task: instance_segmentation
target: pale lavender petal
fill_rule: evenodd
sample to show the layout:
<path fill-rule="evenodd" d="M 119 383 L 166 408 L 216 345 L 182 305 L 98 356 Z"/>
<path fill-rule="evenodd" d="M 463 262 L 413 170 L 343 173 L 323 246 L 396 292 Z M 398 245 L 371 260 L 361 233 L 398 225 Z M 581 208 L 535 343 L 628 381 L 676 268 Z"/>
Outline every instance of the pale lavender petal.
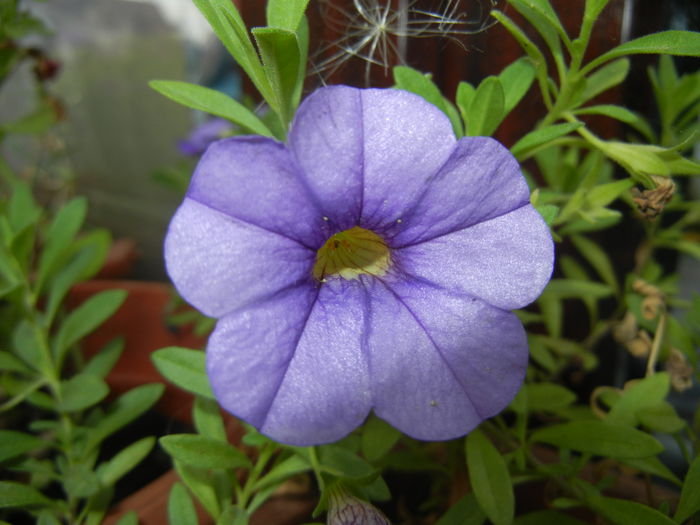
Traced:
<path fill-rule="evenodd" d="M 410 210 L 423 192 L 426 183 L 448 159 L 456 143 L 450 122 L 442 112 L 419 96 L 400 90 L 372 89 L 361 90 L 342 86 L 334 86 L 318 90 L 301 105 L 289 136 L 289 144 L 305 174 L 309 185 L 322 204 L 323 213 L 342 229 L 358 225 L 381 233 L 401 218 L 406 211 Z"/>
<path fill-rule="evenodd" d="M 387 284 L 375 281 L 371 290 L 369 340 L 371 373 L 375 413 L 409 436 L 424 440 L 446 440 L 464 435 L 484 420 L 503 410 L 516 394 L 522 382 L 527 364 L 528 350 L 524 329 L 514 314 L 498 309 L 467 295 L 460 295 L 425 284 L 396 280 Z"/>
<path fill-rule="evenodd" d="M 165 241 L 165 258 L 167 270 L 179 293 L 190 303 L 207 315 L 218 317 L 252 301 L 273 297 L 282 290 L 304 283 L 313 287 L 311 271 L 315 258 L 315 252 L 286 237 L 235 219 L 187 197 L 172 219 Z"/>
<path fill-rule="evenodd" d="M 405 214 L 401 223 L 394 226 L 387 234 L 394 247 L 421 242 L 451 232 L 456 231 L 512 211 L 529 203 L 529 191 L 517 161 L 507 149 L 490 137 L 467 137 L 459 140 L 450 158 L 434 176 L 426 183 L 424 192 L 413 208 Z"/>
<path fill-rule="evenodd" d="M 309 247 L 318 248 L 328 236 L 328 227 L 301 176 L 297 164 L 285 145 L 264 137 L 235 137 L 214 142 L 206 151 L 195 170 L 187 196 L 234 218 L 291 238 Z"/>
<path fill-rule="evenodd" d="M 490 304 L 503 309 L 521 308 L 537 298 L 551 277 L 554 256 L 553 245 L 549 229 L 537 211 L 529 204 L 511 212 L 456 232 L 451 233 L 417 244 L 394 250 L 393 254 L 400 269 L 410 275 L 436 284 L 442 287 L 478 297 Z"/>
<path fill-rule="evenodd" d="M 207 348 L 207 365 L 209 377 L 218 400 L 224 408 L 257 427 L 260 431 L 279 442 L 302 446 L 336 441 L 361 424 L 371 408 L 371 400 L 367 362 L 362 349 L 366 296 L 359 281 L 334 280 L 320 288 L 302 287 L 227 316 L 219 321 Z"/>

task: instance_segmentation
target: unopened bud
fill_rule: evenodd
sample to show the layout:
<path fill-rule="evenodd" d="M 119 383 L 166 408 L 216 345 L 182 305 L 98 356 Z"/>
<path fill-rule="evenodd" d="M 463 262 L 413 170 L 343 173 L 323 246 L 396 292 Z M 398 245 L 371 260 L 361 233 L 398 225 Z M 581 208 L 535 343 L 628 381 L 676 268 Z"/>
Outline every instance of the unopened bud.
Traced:
<path fill-rule="evenodd" d="M 327 525 L 391 525 L 391 523 L 383 513 L 369 503 L 355 497 L 341 487 L 336 486 L 331 489 L 329 504 L 330 503 L 327 520 Z"/>

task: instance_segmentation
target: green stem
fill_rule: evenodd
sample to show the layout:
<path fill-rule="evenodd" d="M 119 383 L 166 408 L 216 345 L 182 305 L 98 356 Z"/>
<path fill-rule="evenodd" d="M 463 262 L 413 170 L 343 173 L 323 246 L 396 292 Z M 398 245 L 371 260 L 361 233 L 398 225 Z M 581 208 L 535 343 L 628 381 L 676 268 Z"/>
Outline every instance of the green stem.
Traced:
<path fill-rule="evenodd" d="M 261 449 L 255 465 L 249 474 L 237 500 L 237 505 L 244 510 L 248 505 L 249 501 L 254 493 L 254 487 L 268 463 L 272 456 L 276 450 L 276 446 L 271 443 L 266 443 Z"/>
<path fill-rule="evenodd" d="M 325 488 L 325 483 L 321 473 L 320 464 L 315 447 L 309 447 L 308 449 L 312 468 L 314 472 L 320 491 L 323 492 Z"/>

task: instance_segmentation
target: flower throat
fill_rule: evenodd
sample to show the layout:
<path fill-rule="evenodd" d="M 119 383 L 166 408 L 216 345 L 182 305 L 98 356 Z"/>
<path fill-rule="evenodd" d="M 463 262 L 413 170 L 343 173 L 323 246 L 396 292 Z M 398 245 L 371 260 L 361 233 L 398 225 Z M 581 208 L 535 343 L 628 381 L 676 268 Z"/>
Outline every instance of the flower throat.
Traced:
<path fill-rule="evenodd" d="M 316 261 L 313 268 L 313 275 L 318 281 L 323 281 L 329 276 L 337 275 L 347 280 L 356 279 L 363 274 L 381 276 L 387 272 L 390 264 L 390 256 L 389 249 L 383 239 L 376 234 L 366 229 L 358 227 L 354 227 L 332 235 L 317 252 Z"/>

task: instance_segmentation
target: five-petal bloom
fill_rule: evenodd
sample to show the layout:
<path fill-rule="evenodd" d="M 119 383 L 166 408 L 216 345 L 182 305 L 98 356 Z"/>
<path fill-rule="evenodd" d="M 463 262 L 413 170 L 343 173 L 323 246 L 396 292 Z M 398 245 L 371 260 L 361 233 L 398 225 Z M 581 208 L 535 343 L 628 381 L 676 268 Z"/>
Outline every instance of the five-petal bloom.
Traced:
<path fill-rule="evenodd" d="M 185 199 L 172 220 L 165 244 L 167 269 L 182 297 L 218 322 L 207 346 L 207 370 L 215 395 L 223 407 L 280 442 L 302 446 L 337 441 L 362 423 L 371 410 L 409 436 L 427 441 L 460 437 L 507 405 L 520 387 L 526 369 L 528 350 L 524 328 L 511 310 L 533 302 L 549 280 L 553 263 L 553 243 L 547 226 L 529 201 L 529 192 L 515 158 L 495 140 L 484 137 L 456 138 L 445 114 L 418 96 L 402 91 L 334 86 L 317 90 L 300 105 L 285 145 L 268 138 L 254 136 L 225 139 L 211 145 L 197 167 Z"/>

